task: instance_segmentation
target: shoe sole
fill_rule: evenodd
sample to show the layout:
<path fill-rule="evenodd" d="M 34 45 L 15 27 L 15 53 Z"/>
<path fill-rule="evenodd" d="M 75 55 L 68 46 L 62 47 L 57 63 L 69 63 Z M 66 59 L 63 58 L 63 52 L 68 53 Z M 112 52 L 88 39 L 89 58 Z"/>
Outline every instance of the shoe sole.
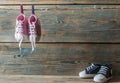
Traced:
<path fill-rule="evenodd" d="M 84 76 L 79 75 L 80 78 L 85 79 L 93 78 L 96 74 L 87 74 Z"/>
<path fill-rule="evenodd" d="M 108 78 L 104 81 L 98 81 L 94 80 L 94 82 L 99 83 L 104 83 L 113 78 L 111 77 Z"/>

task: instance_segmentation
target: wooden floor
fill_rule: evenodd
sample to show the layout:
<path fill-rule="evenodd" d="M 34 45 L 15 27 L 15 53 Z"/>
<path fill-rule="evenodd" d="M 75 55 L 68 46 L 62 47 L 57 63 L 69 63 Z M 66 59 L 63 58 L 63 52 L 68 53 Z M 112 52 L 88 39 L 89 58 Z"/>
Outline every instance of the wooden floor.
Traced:
<path fill-rule="evenodd" d="M 0 78 L 0 83 L 94 83 L 92 79 L 81 79 L 77 76 L 49 76 L 35 75 L 1 75 Z M 112 79 L 107 83 L 120 83 L 120 77 L 113 77 L 113 79 Z"/>

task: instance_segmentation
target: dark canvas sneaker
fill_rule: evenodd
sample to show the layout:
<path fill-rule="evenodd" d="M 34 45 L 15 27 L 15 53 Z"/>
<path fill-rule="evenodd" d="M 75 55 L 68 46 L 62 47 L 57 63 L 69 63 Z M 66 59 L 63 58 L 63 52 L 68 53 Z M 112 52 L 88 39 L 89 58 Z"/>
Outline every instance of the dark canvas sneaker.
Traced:
<path fill-rule="evenodd" d="M 34 51 L 36 47 L 35 43 L 40 40 L 41 34 L 41 27 L 39 19 L 37 17 L 34 12 L 34 7 L 32 4 L 32 13 L 28 20 L 29 24 L 29 37 L 32 47 L 32 53 Z"/>
<path fill-rule="evenodd" d="M 85 68 L 85 70 L 83 70 L 83 71 L 79 73 L 79 77 L 82 78 L 91 78 L 95 76 L 99 70 L 101 65 L 99 64 L 91 64 L 91 65 Z"/>
<path fill-rule="evenodd" d="M 25 36 L 28 37 L 28 28 L 29 30 L 28 25 L 28 21 L 24 14 L 23 9 L 23 5 L 20 5 L 20 9 L 21 11 L 19 16 L 17 16 L 16 20 L 15 33 L 15 38 L 18 43 L 19 41 L 19 47 L 21 53 L 21 44 Z"/>
<path fill-rule="evenodd" d="M 112 65 L 111 64 L 107 64 L 102 66 L 101 67 L 97 74 L 94 78 L 94 81 L 99 83 L 103 83 L 111 79 L 112 77 Z"/>

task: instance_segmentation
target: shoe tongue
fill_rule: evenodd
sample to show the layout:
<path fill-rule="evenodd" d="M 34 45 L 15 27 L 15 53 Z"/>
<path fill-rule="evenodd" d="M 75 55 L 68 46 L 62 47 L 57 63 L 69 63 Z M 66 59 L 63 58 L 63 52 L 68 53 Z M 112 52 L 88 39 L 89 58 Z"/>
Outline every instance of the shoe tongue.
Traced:
<path fill-rule="evenodd" d="M 112 64 L 105 64 L 102 66 L 104 66 L 111 69 L 112 68 Z"/>
<path fill-rule="evenodd" d="M 32 22 L 33 25 L 35 25 L 35 22 Z"/>
<path fill-rule="evenodd" d="M 36 22 L 36 20 L 35 16 L 31 16 L 30 19 L 31 24 L 32 22 Z"/>
<path fill-rule="evenodd" d="M 17 22 L 22 23 L 22 21 L 20 20 Z"/>
<path fill-rule="evenodd" d="M 91 66 L 95 66 L 96 65 L 92 63 Z"/>
<path fill-rule="evenodd" d="M 94 66 L 102 66 L 99 64 L 94 64 Z"/>
<path fill-rule="evenodd" d="M 106 69 L 110 68 L 106 66 L 101 66 L 101 68 L 108 68 Z"/>
<path fill-rule="evenodd" d="M 25 15 L 24 14 L 20 14 L 17 18 L 17 20 L 19 20 L 24 21 L 25 19 Z"/>
<path fill-rule="evenodd" d="M 95 66 L 99 66 L 99 64 L 93 64 L 93 63 L 90 65 Z"/>

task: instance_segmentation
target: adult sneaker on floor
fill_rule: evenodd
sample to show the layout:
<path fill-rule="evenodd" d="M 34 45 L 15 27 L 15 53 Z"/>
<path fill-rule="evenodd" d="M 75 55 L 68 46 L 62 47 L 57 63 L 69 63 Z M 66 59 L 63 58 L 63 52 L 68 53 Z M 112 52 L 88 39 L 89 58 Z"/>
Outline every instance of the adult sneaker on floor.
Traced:
<path fill-rule="evenodd" d="M 82 78 L 91 78 L 95 76 L 99 70 L 101 65 L 99 64 L 91 64 L 91 65 L 85 68 L 85 70 L 84 70 L 79 73 L 79 77 Z"/>
<path fill-rule="evenodd" d="M 94 81 L 99 83 L 103 83 L 111 79 L 112 77 L 112 65 L 110 64 L 106 64 L 102 66 L 101 67 L 97 74 L 94 78 Z"/>
<path fill-rule="evenodd" d="M 32 4 L 32 13 L 28 20 L 29 24 L 29 37 L 32 47 L 32 52 L 35 50 L 36 46 L 35 44 L 37 40 L 38 41 L 39 41 L 41 36 L 41 27 L 39 19 L 37 17 L 34 12 L 34 7 Z"/>

